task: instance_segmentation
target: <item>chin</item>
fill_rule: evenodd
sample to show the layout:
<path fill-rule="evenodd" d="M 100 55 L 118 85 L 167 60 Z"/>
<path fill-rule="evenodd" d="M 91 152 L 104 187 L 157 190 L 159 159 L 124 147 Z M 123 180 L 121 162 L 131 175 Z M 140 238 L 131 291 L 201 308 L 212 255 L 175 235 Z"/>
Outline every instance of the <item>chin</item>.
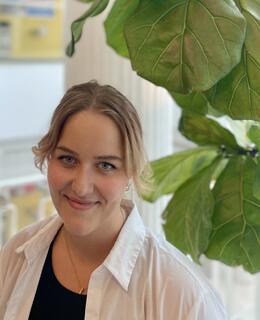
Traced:
<path fill-rule="evenodd" d="M 78 237 L 84 237 L 90 234 L 93 230 L 90 230 L 90 228 L 87 228 L 81 225 L 70 223 L 66 223 L 64 220 L 64 226 L 67 232 L 72 235 Z"/>
<path fill-rule="evenodd" d="M 94 229 L 92 225 L 91 221 L 88 220 L 88 221 L 81 216 L 74 214 L 76 215 L 71 215 L 71 211 L 69 215 L 69 216 L 65 214 L 60 215 L 60 216 L 63 221 L 66 231 L 72 235 L 81 237 L 90 234 L 93 230 Z"/>

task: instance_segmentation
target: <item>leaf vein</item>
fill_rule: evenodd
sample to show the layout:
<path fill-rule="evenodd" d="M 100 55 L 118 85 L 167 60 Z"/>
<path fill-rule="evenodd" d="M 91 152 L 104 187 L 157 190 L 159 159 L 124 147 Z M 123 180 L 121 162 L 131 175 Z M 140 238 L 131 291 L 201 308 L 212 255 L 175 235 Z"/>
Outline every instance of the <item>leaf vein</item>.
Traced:
<path fill-rule="evenodd" d="M 143 41 L 137 50 L 137 51 L 134 57 L 134 60 L 136 60 L 141 50 L 151 35 L 153 31 L 153 30 L 158 23 L 169 13 L 174 9 L 179 6 L 183 4 L 185 2 L 181 2 L 179 3 L 178 3 L 169 8 L 168 10 L 164 12 L 164 14 L 159 17 L 152 25 L 151 23 L 151 28 L 145 37 Z"/>
<path fill-rule="evenodd" d="M 155 62 L 154 66 L 153 64 L 152 73 L 152 78 L 154 77 L 154 73 L 157 66 L 161 58 L 164 54 L 169 48 L 173 43 L 175 40 L 181 36 L 181 32 L 180 34 L 178 34 L 172 39 L 159 56 Z"/>
<path fill-rule="evenodd" d="M 229 102 L 228 105 L 227 109 L 228 109 L 230 114 L 233 114 L 231 109 L 232 103 L 234 99 L 236 92 L 240 84 L 246 76 L 246 74 L 243 74 L 238 81 L 233 91 Z"/>
<path fill-rule="evenodd" d="M 253 226 L 250 224 L 247 225 L 252 229 L 257 241 L 257 242 L 260 247 L 260 237 L 259 239 L 258 234 L 254 227 L 255 226 Z"/>
<path fill-rule="evenodd" d="M 223 254 L 225 250 L 229 243 L 230 243 L 235 239 L 240 236 L 241 236 L 241 233 L 239 233 L 235 235 L 224 244 L 219 254 L 219 256 L 220 258 Z"/>
<path fill-rule="evenodd" d="M 240 32 L 244 32 L 240 27 L 239 25 L 235 23 L 231 20 L 225 17 L 219 16 L 215 16 L 213 17 L 217 20 L 218 19 L 226 20 L 234 26 L 238 28 Z"/>
<path fill-rule="evenodd" d="M 184 74 L 183 67 L 183 62 L 184 40 L 185 30 L 187 26 L 187 14 L 190 1 L 187 1 L 185 10 L 184 23 L 182 32 L 181 43 L 181 50 L 180 57 L 181 61 L 180 62 L 181 67 L 180 68 L 180 75 L 181 87 L 184 88 L 183 77 L 183 72 Z"/>
<path fill-rule="evenodd" d="M 246 249 L 246 247 L 245 249 L 243 245 L 240 240 L 240 246 L 243 251 L 244 251 L 245 255 L 247 258 L 249 263 L 253 269 L 256 269 Z"/>
<path fill-rule="evenodd" d="M 222 36 L 218 27 L 216 23 L 215 18 L 214 16 L 206 6 L 200 1 L 198 1 L 198 4 L 203 7 L 205 11 L 209 14 L 212 20 L 218 34 L 223 44 L 224 49 L 229 57 L 231 61 L 231 57 L 227 49 L 224 38 Z"/>
<path fill-rule="evenodd" d="M 258 21 L 250 12 L 246 10 L 242 10 L 242 12 L 246 12 L 252 19 L 254 22 L 254 23 L 258 29 L 260 29 L 260 25 Z"/>
<path fill-rule="evenodd" d="M 236 219 L 237 217 L 242 216 L 242 212 L 239 212 L 239 213 L 231 218 L 220 224 L 216 227 L 213 228 L 214 231 L 216 231 L 222 228 L 222 227 Z"/>
<path fill-rule="evenodd" d="M 192 30 L 188 28 L 188 30 L 194 38 L 198 44 L 201 50 L 203 55 L 205 58 L 207 65 L 208 80 L 209 78 L 210 80 L 209 62 L 206 52 L 205 51 L 205 50 L 199 40 L 195 34 Z"/>
<path fill-rule="evenodd" d="M 245 198 L 244 201 L 253 205 L 259 208 L 260 208 L 260 204 L 258 204 L 255 202 Z"/>

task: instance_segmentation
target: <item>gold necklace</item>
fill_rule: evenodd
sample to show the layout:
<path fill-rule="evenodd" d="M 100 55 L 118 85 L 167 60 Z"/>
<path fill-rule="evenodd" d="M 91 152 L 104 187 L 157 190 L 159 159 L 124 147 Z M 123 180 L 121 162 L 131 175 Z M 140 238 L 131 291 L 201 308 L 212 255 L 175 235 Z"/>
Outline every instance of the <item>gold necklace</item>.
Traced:
<path fill-rule="evenodd" d="M 73 269 L 75 277 L 78 283 L 78 285 L 80 289 L 78 293 L 81 294 L 87 293 L 86 292 L 87 290 L 88 289 L 81 285 L 81 284 L 79 276 L 77 270 L 76 266 L 72 257 L 72 255 L 68 241 L 66 234 L 63 229 L 64 241 L 65 239 L 65 244 L 69 259 Z M 120 209 L 122 215 L 123 221 L 123 225 L 127 217 L 127 215 L 125 211 L 121 206 Z"/>
<path fill-rule="evenodd" d="M 73 268 L 74 274 L 76 279 L 78 283 L 78 285 L 80 289 L 78 293 L 82 295 L 82 294 L 86 293 L 87 290 L 88 289 L 81 285 L 81 284 L 79 276 L 77 270 L 76 266 L 73 260 L 70 248 L 67 238 L 66 234 L 64 233 L 67 233 L 63 231 L 64 238 L 65 242 L 65 244 L 69 259 Z"/>

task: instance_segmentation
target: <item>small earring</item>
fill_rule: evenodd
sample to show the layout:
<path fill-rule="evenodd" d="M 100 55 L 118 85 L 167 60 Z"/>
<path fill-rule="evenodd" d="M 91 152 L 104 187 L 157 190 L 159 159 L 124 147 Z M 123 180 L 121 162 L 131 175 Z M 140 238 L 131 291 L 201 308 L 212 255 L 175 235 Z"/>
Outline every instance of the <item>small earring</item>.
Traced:
<path fill-rule="evenodd" d="M 130 190 L 130 183 L 128 183 L 129 184 L 125 187 L 124 191 L 125 189 L 126 192 Z"/>

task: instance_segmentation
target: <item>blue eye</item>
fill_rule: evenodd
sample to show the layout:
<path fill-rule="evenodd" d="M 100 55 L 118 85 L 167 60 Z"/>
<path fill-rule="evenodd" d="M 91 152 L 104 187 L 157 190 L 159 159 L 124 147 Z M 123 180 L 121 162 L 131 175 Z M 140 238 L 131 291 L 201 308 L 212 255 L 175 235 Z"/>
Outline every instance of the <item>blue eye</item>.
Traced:
<path fill-rule="evenodd" d="M 74 157 L 67 155 L 63 155 L 57 158 L 62 162 L 62 163 L 66 165 L 71 166 L 75 164 L 76 160 Z"/>
<path fill-rule="evenodd" d="M 115 170 L 116 168 L 113 164 L 106 162 L 100 162 L 98 166 L 103 170 L 108 171 Z"/>

